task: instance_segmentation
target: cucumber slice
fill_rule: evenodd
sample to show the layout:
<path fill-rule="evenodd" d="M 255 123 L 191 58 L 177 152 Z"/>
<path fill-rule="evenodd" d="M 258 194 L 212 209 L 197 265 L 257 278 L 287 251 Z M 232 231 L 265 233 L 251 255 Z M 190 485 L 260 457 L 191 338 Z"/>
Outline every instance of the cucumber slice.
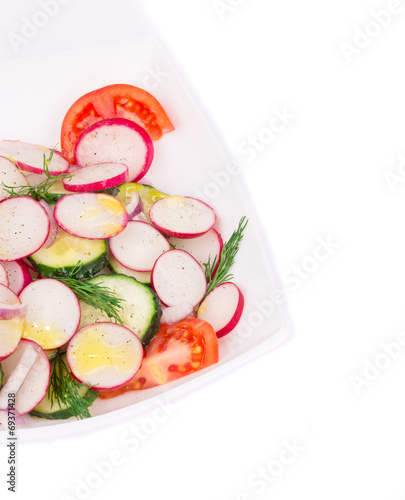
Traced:
<path fill-rule="evenodd" d="M 117 186 L 114 186 L 114 187 L 103 189 L 104 190 L 94 191 L 97 193 L 101 193 L 108 194 L 112 196 L 116 196 L 118 194 L 119 190 Z"/>
<path fill-rule="evenodd" d="M 73 418 L 68 405 L 62 403 L 62 410 L 56 402 L 53 407 L 49 398 L 49 394 L 47 393 L 44 399 L 28 414 L 33 417 L 40 418 L 48 420 L 59 420 Z M 79 391 L 80 396 L 81 396 L 88 406 L 91 406 L 98 396 L 98 391 L 83 386 Z"/>
<path fill-rule="evenodd" d="M 130 200 L 130 196 L 133 191 L 138 192 L 141 198 L 143 206 L 143 212 L 149 221 L 149 211 L 154 202 L 159 200 L 168 196 L 168 195 L 164 193 L 149 185 L 144 184 L 134 183 L 128 182 L 118 186 L 118 192 L 115 196 L 126 206 Z"/>
<path fill-rule="evenodd" d="M 80 260 L 82 266 L 79 272 L 75 274 L 75 278 L 79 279 L 93 277 L 105 267 L 108 263 L 107 248 L 107 244 L 105 240 L 92 240 L 78 237 L 71 235 L 59 228 L 55 242 L 48 249 L 42 248 L 28 258 L 37 272 L 43 277 L 49 278 L 56 277 L 63 277 L 70 273 Z"/>
<path fill-rule="evenodd" d="M 57 402 L 52 405 L 50 397 L 51 395 L 51 387 L 49 387 L 45 396 L 42 400 L 29 414 L 33 417 L 51 420 L 67 419 L 72 417 L 69 404 L 65 403 L 61 403 L 61 408 Z M 78 390 L 79 395 L 86 403 L 88 407 L 95 401 L 98 396 L 99 392 L 83 385 Z M 52 372 L 55 368 L 55 360 L 51 360 L 51 364 Z M 66 353 L 62 354 L 66 366 L 67 366 Z M 64 376 L 71 376 L 70 372 L 66 372 Z"/>
<path fill-rule="evenodd" d="M 116 274 L 106 275 L 102 274 L 92 278 L 89 282 L 96 283 L 106 287 L 113 291 L 118 298 L 125 299 L 122 303 L 123 309 L 117 312 L 123 321 L 123 325 L 135 333 L 141 341 L 144 347 L 148 345 L 159 329 L 160 320 L 162 313 L 160 302 L 156 294 L 148 286 L 138 282 L 135 278 L 121 274 Z M 80 329 L 94 322 L 112 322 L 103 311 L 96 309 L 80 300 L 81 312 L 81 322 L 79 328 Z"/>

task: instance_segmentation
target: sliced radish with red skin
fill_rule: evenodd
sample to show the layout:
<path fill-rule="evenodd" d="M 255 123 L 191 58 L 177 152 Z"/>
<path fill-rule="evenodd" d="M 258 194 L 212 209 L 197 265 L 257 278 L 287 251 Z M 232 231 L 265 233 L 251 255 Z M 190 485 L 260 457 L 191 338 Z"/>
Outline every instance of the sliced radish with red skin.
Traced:
<path fill-rule="evenodd" d="M 44 397 L 47 391 L 49 384 L 51 368 L 47 355 L 41 347 L 33 341 L 25 339 L 21 339 L 15 351 L 8 357 L 2 361 L 2 367 L 4 372 L 5 384 L 1 392 L 5 389 L 5 392 L 9 392 L 7 386 L 8 380 L 12 377 L 10 386 L 18 387 L 15 399 L 16 400 L 15 409 L 19 415 L 23 415 L 34 409 Z"/>
<path fill-rule="evenodd" d="M 39 279 L 41 278 L 39 274 L 34 268 L 28 259 L 24 258 L 25 259 L 20 259 L 20 263 L 21 262 L 26 266 L 26 270 L 27 269 L 31 279 L 30 282 L 31 282 L 34 280 Z"/>
<path fill-rule="evenodd" d="M 125 205 L 128 215 L 128 219 L 131 220 L 136 216 L 138 216 L 143 210 L 143 205 L 142 200 L 139 193 L 135 191 L 132 191 L 130 195 L 130 199 L 129 203 Z"/>
<path fill-rule="evenodd" d="M 140 272 L 132 270 L 121 265 L 114 257 L 110 252 L 109 264 L 111 268 L 115 274 L 123 274 L 134 278 L 141 283 L 150 285 L 151 276 L 151 272 Z"/>
<path fill-rule="evenodd" d="M 102 193 L 80 193 L 63 196 L 56 204 L 54 210 L 54 216 L 57 223 L 63 230 L 75 236 L 91 239 L 106 239 L 115 236 L 123 231 L 127 224 L 128 220 L 128 216 L 124 205 L 115 197 Z"/>
<path fill-rule="evenodd" d="M 43 182 L 49 178 L 44 174 L 45 173 L 41 174 L 25 172 L 24 176 L 28 182 L 29 185 L 34 186 L 35 186 L 42 183 Z M 78 168 L 77 166 L 71 165 L 68 172 L 69 174 L 75 172 Z M 61 177 L 61 178 L 57 180 L 56 185 L 54 184 L 55 187 L 61 184 L 63 187 L 63 177 Z"/>
<path fill-rule="evenodd" d="M 127 227 L 119 235 L 114 237 L 109 240 L 109 248 L 111 253 L 120 264 L 130 269 L 140 272 L 146 272 L 151 271 L 157 259 L 165 252 L 170 251 L 170 245 L 166 238 L 156 229 L 149 224 L 139 221 L 129 221 Z"/>
<path fill-rule="evenodd" d="M 18 305 L 21 304 L 19 297 L 8 287 L 4 285 L 0 285 L 0 304 L 14 305 Z"/>
<path fill-rule="evenodd" d="M 32 278 L 28 267 L 23 260 L 16 260 L 18 261 L 4 262 L 3 261 L 3 265 L 6 269 L 9 277 L 9 288 L 16 293 L 18 296 L 24 288 L 31 282 L 32 282 Z M 31 269 L 35 272 L 33 268 Z"/>
<path fill-rule="evenodd" d="M 69 342 L 66 354 L 69 367 L 74 376 L 81 382 L 100 390 L 108 390 L 121 387 L 134 377 L 141 365 L 144 353 L 142 345 L 136 334 L 127 328 L 116 323 L 101 322 L 91 324 L 79 330 Z"/>
<path fill-rule="evenodd" d="M 26 172 L 24 176 L 29 185 L 34 186 L 36 186 L 46 180 L 47 178 L 45 174 L 41 174 L 31 173 Z"/>
<path fill-rule="evenodd" d="M 14 164 L 7 158 L 0 156 L 0 200 L 10 197 L 6 190 L 5 186 L 12 187 L 25 186 L 29 184 L 26 178 Z"/>
<path fill-rule="evenodd" d="M 19 295 L 25 286 L 29 284 L 32 280 L 30 273 L 27 266 L 22 260 L 17 260 L 19 261 L 1 262 L 2 266 L 5 268 L 8 275 L 9 287 L 15 294 Z"/>
<path fill-rule="evenodd" d="M 1 361 L 13 353 L 16 348 L 22 336 L 24 324 L 24 315 L 21 310 L 22 304 L 17 295 L 9 288 L 3 285 L 0 285 L 0 308 L 2 308 L 4 315 L 7 310 L 9 314 L 14 309 L 15 316 L 11 315 L 11 319 L 0 319 L 0 361 Z"/>
<path fill-rule="evenodd" d="M 216 287 L 211 291 L 200 305 L 197 311 L 197 317 L 211 324 L 215 330 L 218 338 L 222 337 L 232 331 L 238 323 L 242 314 L 244 306 L 244 298 L 242 292 L 234 283 L 226 282 Z"/>
<path fill-rule="evenodd" d="M 180 238 L 191 238 L 203 235 L 211 229 L 216 221 L 216 216 L 213 210 L 210 206 L 203 202 L 194 198 L 176 195 L 163 198 L 155 202 L 150 209 L 149 214 L 151 221 L 160 231 L 169 236 Z"/>
<path fill-rule="evenodd" d="M 9 287 L 9 280 L 7 272 L 4 266 L 0 262 L 0 284 L 5 286 L 8 287 Z"/>
<path fill-rule="evenodd" d="M 172 324 L 181 321 L 186 318 L 192 316 L 194 308 L 193 305 L 188 302 L 184 302 L 176 306 L 167 307 L 163 308 L 162 316 L 160 322 L 162 324 Z"/>
<path fill-rule="evenodd" d="M 48 350 L 57 348 L 65 344 L 75 333 L 80 323 L 81 313 L 79 302 L 73 291 L 64 284 L 57 280 L 51 279 L 41 279 L 31 283 L 24 288 L 19 297 L 22 303 L 27 305 L 27 311 L 23 333 L 23 337 L 34 341 L 40 345 L 43 349 Z"/>
<path fill-rule="evenodd" d="M 56 222 L 53 214 L 53 210 L 49 204 L 45 201 L 43 200 L 38 201 L 45 210 L 48 216 L 50 224 L 49 232 L 48 237 L 44 244 L 43 245 L 44 248 L 48 248 L 55 242 L 58 231 L 58 226 Z"/>
<path fill-rule="evenodd" d="M 46 159 L 48 159 L 51 153 L 50 149 L 42 146 L 25 143 L 20 141 L 4 140 L 0 142 L 0 155 L 8 158 L 15 163 L 18 168 L 25 171 L 40 174 L 44 173 L 44 154 Z M 50 175 L 56 175 L 68 172 L 69 168 L 69 163 L 63 158 L 59 152 L 55 151 L 51 160 L 48 165 L 48 168 Z"/>
<path fill-rule="evenodd" d="M 1 333 L 0 338 L 0 362 L 1 362 L 8 357 L 13 353 L 22 337 L 23 330 L 24 326 L 24 318 L 19 318 L 17 317 L 12 319 L 6 320 L 0 320 L 0 329 Z"/>
<path fill-rule="evenodd" d="M 204 271 L 201 265 L 189 254 L 182 250 L 171 250 L 162 254 L 157 260 L 153 268 L 151 276 L 151 284 L 162 303 L 167 306 L 177 306 L 185 302 L 189 302 L 194 307 L 201 302 L 206 292 L 207 284 Z"/>
<path fill-rule="evenodd" d="M 119 163 L 100 163 L 78 169 L 73 173 L 71 178 L 67 178 L 63 179 L 63 186 L 67 191 L 76 192 L 93 192 L 115 187 L 126 182 L 128 178 L 128 168 L 126 165 Z"/>
<path fill-rule="evenodd" d="M 209 259 L 211 266 L 216 258 L 216 267 L 218 266 L 223 245 L 223 241 L 221 235 L 213 228 L 203 235 L 193 238 L 178 238 L 170 237 L 169 241 L 175 248 L 184 250 L 191 254 L 200 264 L 207 264 Z"/>
<path fill-rule="evenodd" d="M 113 119 L 107 119 L 99 121 L 83 131 L 78 140 L 75 147 L 75 159 L 78 166 L 84 167 L 98 163 L 110 162 L 117 163 L 122 163 L 128 166 L 128 182 L 135 182 L 142 178 L 148 171 L 152 162 L 154 154 L 154 147 L 151 139 L 147 132 L 141 127 L 132 121 L 122 118 L 117 118 Z"/>
<path fill-rule="evenodd" d="M 49 234 L 50 224 L 49 218 L 44 208 L 36 201 L 29 197 L 20 197 L 6 198 L 0 202 L 0 261 L 12 261 L 20 259 L 35 253 L 45 242 Z"/>
<path fill-rule="evenodd" d="M 0 391 L 0 410 L 5 410 L 8 406 L 9 394 L 16 394 L 20 388 L 37 358 L 39 353 L 39 346 L 35 346 L 33 342 L 30 342 L 23 351 L 17 364 L 13 370 L 9 375 L 7 381 Z"/>

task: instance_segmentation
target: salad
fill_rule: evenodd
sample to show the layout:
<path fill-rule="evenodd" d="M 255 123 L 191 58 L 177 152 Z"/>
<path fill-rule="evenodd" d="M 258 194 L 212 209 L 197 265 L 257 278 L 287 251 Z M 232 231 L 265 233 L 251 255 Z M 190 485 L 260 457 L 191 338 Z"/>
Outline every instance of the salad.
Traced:
<path fill-rule="evenodd" d="M 175 133 L 173 125 L 159 102 L 148 92 L 132 85 L 115 84 L 82 95 L 67 111 L 61 127 L 61 151 L 14 140 L 0 140 L 0 412 L 8 410 L 9 394 L 15 394 L 16 413 L 46 419 L 90 418 L 89 408 L 96 399 L 112 398 L 131 390 L 145 390 L 186 376 L 218 362 L 218 339 L 233 331 L 242 314 L 245 299 L 229 272 L 235 260 L 248 221 L 243 216 L 229 240 L 224 242 L 216 228 L 217 216 L 212 207 L 194 197 L 162 192 L 148 183 L 145 176 L 153 166 L 154 143 L 167 133 Z"/>

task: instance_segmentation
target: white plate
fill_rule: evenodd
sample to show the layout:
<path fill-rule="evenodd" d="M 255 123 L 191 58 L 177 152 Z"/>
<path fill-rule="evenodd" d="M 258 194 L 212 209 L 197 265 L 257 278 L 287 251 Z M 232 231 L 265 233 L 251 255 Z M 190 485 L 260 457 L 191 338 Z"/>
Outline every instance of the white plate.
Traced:
<path fill-rule="evenodd" d="M 155 143 L 155 159 L 146 178 L 157 188 L 168 193 L 194 196 L 208 202 L 215 210 L 218 216 L 217 228 L 226 241 L 244 214 L 249 218 L 249 224 L 232 272 L 245 297 L 245 309 L 240 323 L 234 331 L 220 340 L 220 362 L 216 365 L 167 385 L 143 391 L 129 392 L 122 396 L 109 400 L 97 400 L 91 408 L 93 418 L 82 421 L 73 420 L 49 422 L 25 416 L 26 424 L 19 432 L 22 439 L 39 439 L 99 428 L 149 410 L 156 399 L 168 391 L 171 399 L 215 378 L 238 365 L 279 345 L 289 337 L 291 328 L 283 299 L 278 300 L 282 289 L 271 262 L 270 252 L 260 227 L 260 218 L 256 214 L 244 188 L 242 174 L 229 173 L 229 164 L 235 161 L 218 138 L 218 134 L 185 87 L 169 57 L 155 39 L 137 39 L 124 44 L 105 46 L 89 50 L 0 63 L 0 139 L 16 139 L 52 147 L 59 143 L 60 126 L 68 108 L 80 95 L 111 83 L 128 83 L 142 87 L 154 94 L 166 110 L 176 129 Z"/>

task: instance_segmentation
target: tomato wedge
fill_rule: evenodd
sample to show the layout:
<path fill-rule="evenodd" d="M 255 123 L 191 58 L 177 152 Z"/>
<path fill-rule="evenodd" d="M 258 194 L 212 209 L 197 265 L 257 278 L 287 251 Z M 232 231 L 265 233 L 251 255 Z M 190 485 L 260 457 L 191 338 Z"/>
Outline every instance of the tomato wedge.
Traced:
<path fill-rule="evenodd" d="M 170 325 L 162 325 L 159 331 L 146 349 L 142 365 L 140 369 L 132 380 L 122 388 L 111 391 L 101 391 L 99 397 L 103 399 L 112 398 L 130 390 L 146 389 L 173 381 L 202 369 L 218 362 L 218 340 L 214 329 L 208 322 L 194 318 L 188 318 L 177 323 Z"/>
<path fill-rule="evenodd" d="M 128 84 L 112 84 L 87 93 L 74 102 L 64 117 L 61 132 L 61 144 L 62 154 L 70 163 L 74 163 L 74 148 L 78 138 L 83 131 L 93 124 L 103 119 L 122 117 L 131 120 L 144 128 L 153 140 L 160 139 L 163 134 L 175 130 L 165 111 L 155 97 L 145 90 Z"/>

